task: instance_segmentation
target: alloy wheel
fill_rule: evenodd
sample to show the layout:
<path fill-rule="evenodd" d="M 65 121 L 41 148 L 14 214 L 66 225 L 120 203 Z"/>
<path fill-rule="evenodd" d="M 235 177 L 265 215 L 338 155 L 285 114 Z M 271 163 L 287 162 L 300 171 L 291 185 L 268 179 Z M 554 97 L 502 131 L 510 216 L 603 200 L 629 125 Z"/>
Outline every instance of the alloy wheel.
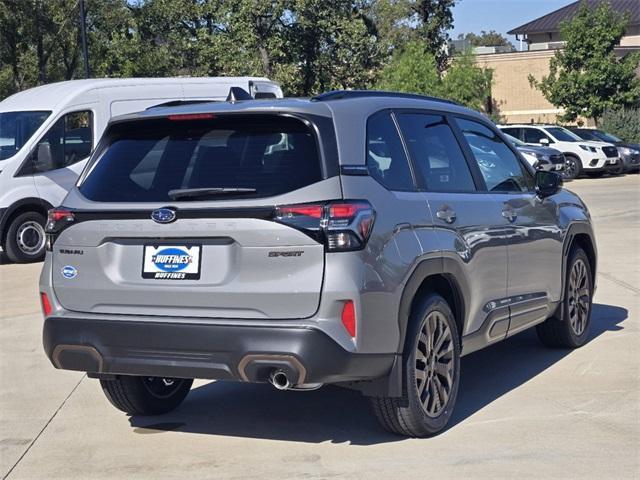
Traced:
<path fill-rule="evenodd" d="M 454 383 L 454 344 L 451 330 L 443 314 L 437 311 L 431 311 L 421 326 L 416 346 L 415 359 L 415 373 L 417 394 L 424 412 L 430 417 L 434 418 L 439 416 L 447 406 Z"/>
<path fill-rule="evenodd" d="M 575 178 L 577 170 L 576 162 L 573 158 L 568 158 L 566 161 L 564 172 L 564 177 L 570 179 L 571 179 Z"/>
<path fill-rule="evenodd" d="M 586 265 L 582 259 L 578 259 L 573 265 L 571 270 L 569 279 L 568 302 L 568 314 L 571 327 L 575 335 L 579 336 L 583 334 L 586 328 L 590 306 L 590 292 L 588 274 Z"/>
<path fill-rule="evenodd" d="M 45 240 L 45 232 L 43 227 L 38 222 L 31 220 L 22 223 L 16 231 L 16 241 L 18 246 L 22 252 L 28 255 L 34 255 L 40 252 L 44 248 Z"/>

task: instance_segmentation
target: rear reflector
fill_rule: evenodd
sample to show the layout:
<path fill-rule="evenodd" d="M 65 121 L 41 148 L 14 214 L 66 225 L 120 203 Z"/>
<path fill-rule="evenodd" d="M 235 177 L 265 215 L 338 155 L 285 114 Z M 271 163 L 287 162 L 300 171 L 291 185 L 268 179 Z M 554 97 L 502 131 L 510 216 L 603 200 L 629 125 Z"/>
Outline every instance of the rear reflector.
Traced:
<path fill-rule="evenodd" d="M 356 335 L 356 320 L 354 302 L 350 300 L 345 302 L 342 312 L 341 320 L 346 330 L 353 339 Z"/>
<path fill-rule="evenodd" d="M 169 115 L 167 118 L 171 121 L 182 121 L 197 120 L 201 120 L 214 119 L 215 115 L 208 113 L 200 113 L 198 114 L 183 114 Z"/>
<path fill-rule="evenodd" d="M 43 292 L 40 292 L 41 305 L 44 317 L 49 317 L 51 314 L 53 310 L 49 301 L 47 294 Z"/>

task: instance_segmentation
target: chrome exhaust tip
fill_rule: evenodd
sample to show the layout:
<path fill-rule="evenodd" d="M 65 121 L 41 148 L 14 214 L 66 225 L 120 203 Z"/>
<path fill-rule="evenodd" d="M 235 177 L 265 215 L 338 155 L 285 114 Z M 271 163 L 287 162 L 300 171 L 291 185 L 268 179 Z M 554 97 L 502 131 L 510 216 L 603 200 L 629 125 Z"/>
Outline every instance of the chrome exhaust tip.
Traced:
<path fill-rule="evenodd" d="M 281 390 L 286 390 L 291 389 L 292 385 L 285 371 L 281 370 L 275 370 L 271 372 L 269 377 L 269 381 L 276 389 Z"/>

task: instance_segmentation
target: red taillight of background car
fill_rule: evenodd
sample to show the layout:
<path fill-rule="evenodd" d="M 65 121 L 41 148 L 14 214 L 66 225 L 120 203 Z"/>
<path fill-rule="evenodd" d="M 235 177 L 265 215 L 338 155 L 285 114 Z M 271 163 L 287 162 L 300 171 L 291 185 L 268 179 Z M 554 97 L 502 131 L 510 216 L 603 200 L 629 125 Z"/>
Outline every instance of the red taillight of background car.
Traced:
<path fill-rule="evenodd" d="M 331 202 L 324 204 L 306 204 L 281 206 L 276 209 L 274 219 L 279 222 L 293 227 L 305 232 L 313 238 L 325 244 L 328 252 L 339 252 L 359 250 L 364 248 L 371 232 L 375 218 L 375 213 L 370 203 L 366 201 L 356 200 L 358 201 L 347 201 Z"/>

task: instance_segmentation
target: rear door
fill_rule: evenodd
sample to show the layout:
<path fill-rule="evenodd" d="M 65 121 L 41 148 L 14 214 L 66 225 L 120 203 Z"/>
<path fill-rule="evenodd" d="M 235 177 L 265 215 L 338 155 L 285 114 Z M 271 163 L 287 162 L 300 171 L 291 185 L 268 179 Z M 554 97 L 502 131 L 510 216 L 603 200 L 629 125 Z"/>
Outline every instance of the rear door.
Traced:
<path fill-rule="evenodd" d="M 340 198 L 341 192 L 338 177 L 326 178 L 315 134 L 298 119 L 271 115 L 213 117 L 213 115 L 167 118 L 114 125 L 106 134 L 110 145 L 88 169 L 78 191 L 73 193 L 81 206 L 71 227 L 62 231 L 55 243 L 53 283 L 57 297 L 66 309 L 85 312 L 232 318 L 303 318 L 313 315 L 318 308 L 324 268 L 324 245 L 299 230 L 273 220 L 274 205 L 304 201 L 314 202 Z"/>
<path fill-rule="evenodd" d="M 499 323 L 492 331 L 493 339 L 505 338 L 508 322 L 508 311 L 500 308 L 500 302 L 506 295 L 507 257 L 505 231 L 499 203 L 483 190 L 482 181 L 472 166 L 468 163 L 464 153 L 467 148 L 451 118 L 440 113 L 414 112 L 405 111 L 398 114 L 399 123 L 407 146 L 424 191 L 423 195 L 431 209 L 436 231 L 443 254 L 459 263 L 469 289 L 468 320 L 463 334 L 472 333 L 480 328 L 489 315 Z"/>

